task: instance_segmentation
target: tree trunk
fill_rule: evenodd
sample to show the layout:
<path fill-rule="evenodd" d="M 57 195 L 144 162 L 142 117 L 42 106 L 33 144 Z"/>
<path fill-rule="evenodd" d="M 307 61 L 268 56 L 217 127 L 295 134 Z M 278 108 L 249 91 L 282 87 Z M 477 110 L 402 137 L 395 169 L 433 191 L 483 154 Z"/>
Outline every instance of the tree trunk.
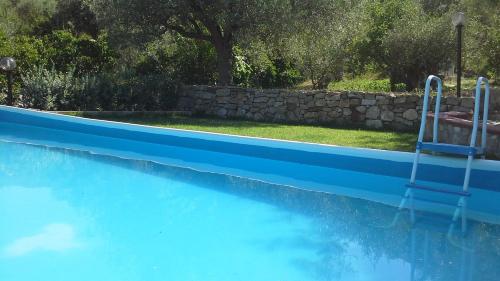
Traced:
<path fill-rule="evenodd" d="M 223 37 L 222 40 L 219 40 L 213 43 L 217 54 L 217 69 L 219 77 L 218 78 L 218 83 L 224 86 L 231 85 L 233 81 L 232 72 L 232 65 L 233 61 L 232 52 L 232 42 Z"/>
<path fill-rule="evenodd" d="M 397 90 L 396 88 L 396 84 L 401 83 L 406 83 L 405 78 L 401 75 L 400 71 L 396 70 L 391 70 L 390 75 L 390 83 L 391 91 L 393 91 L 393 92 Z M 409 90 L 408 87 L 407 90 Z"/>

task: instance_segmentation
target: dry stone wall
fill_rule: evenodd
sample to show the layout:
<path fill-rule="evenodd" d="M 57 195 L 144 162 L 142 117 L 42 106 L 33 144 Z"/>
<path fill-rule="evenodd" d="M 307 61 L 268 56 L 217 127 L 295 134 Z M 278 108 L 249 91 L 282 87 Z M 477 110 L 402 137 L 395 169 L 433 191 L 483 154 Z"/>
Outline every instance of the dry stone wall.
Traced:
<path fill-rule="evenodd" d="M 441 142 L 462 145 L 470 145 L 472 130 L 472 117 L 467 114 L 465 116 L 458 116 L 461 114 L 453 113 L 446 114 L 445 113 L 440 115 L 439 120 L 438 141 Z M 486 150 L 487 156 L 495 157 L 500 159 L 500 122 L 492 122 L 488 122 L 487 131 Z M 426 124 L 425 139 L 431 141 L 433 137 L 433 127 L 434 115 L 430 114 Z M 476 146 L 481 145 L 481 129 L 479 129 L 476 142 Z"/>
<path fill-rule="evenodd" d="M 423 99 L 422 95 L 412 94 L 371 93 L 347 91 L 339 92 L 315 91 L 300 91 L 273 89 L 252 89 L 233 87 L 195 86 L 186 86 L 181 91 L 177 109 L 195 114 L 203 114 L 214 115 L 224 118 L 244 118 L 249 120 L 296 123 L 348 125 L 358 125 L 378 129 L 387 128 L 401 130 L 415 130 L 419 127 Z M 471 111 L 474 105 L 474 99 L 470 97 L 457 98 L 453 97 L 444 97 L 442 100 L 441 111 L 456 111 L 467 112 Z"/>

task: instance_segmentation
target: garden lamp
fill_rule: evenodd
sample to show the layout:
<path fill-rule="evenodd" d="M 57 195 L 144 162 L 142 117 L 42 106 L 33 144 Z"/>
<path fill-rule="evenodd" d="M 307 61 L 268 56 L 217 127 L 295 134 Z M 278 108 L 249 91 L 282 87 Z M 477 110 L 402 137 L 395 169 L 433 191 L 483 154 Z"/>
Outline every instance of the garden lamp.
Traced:
<path fill-rule="evenodd" d="M 0 69 L 5 72 L 6 72 L 7 78 L 8 89 L 7 94 L 7 105 L 12 106 L 13 104 L 13 100 L 12 87 L 13 82 L 12 75 L 13 77 L 13 72 L 16 68 L 16 63 L 14 59 L 10 57 L 5 57 L 0 60 Z"/>
<path fill-rule="evenodd" d="M 462 65 L 461 67 L 462 59 L 462 29 L 465 23 L 465 14 L 462 12 L 458 12 L 452 17 L 452 22 L 455 27 L 457 31 L 457 47 L 456 60 L 457 82 L 457 86 L 456 84 L 457 90 L 457 97 L 461 97 L 461 85 Z"/>

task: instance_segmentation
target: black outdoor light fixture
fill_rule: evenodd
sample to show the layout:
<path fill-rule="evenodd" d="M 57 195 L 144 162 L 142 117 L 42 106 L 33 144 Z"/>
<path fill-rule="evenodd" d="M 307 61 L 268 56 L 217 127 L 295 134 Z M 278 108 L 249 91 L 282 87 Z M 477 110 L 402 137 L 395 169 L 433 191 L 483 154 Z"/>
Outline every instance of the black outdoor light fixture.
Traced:
<path fill-rule="evenodd" d="M 453 25 L 456 27 L 457 33 L 457 48 L 456 61 L 457 83 L 456 87 L 457 91 L 457 97 L 461 97 L 461 90 L 462 60 L 462 30 L 465 23 L 465 14 L 462 12 L 458 12 L 453 16 L 452 21 Z"/>
<path fill-rule="evenodd" d="M 7 93 L 7 105 L 12 106 L 13 104 L 12 83 L 13 85 L 13 73 L 16 68 L 16 63 L 14 59 L 10 57 L 5 57 L 0 60 L 0 69 L 6 73 L 7 77 L 8 90 Z"/>

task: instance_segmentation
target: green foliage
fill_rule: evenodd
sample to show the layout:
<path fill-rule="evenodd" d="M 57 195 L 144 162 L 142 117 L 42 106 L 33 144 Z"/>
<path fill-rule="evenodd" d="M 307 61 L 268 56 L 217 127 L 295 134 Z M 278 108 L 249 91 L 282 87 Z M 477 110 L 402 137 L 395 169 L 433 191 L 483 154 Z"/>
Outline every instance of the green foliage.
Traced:
<path fill-rule="evenodd" d="M 474 74 L 478 75 L 482 75 L 499 79 L 500 75 L 500 1 L 484 1 L 478 2 L 476 1 L 464 0 L 461 8 L 466 12 L 467 20 L 464 30 L 464 60 L 465 72 L 470 75 Z"/>
<path fill-rule="evenodd" d="M 43 55 L 43 44 L 42 40 L 24 35 L 13 37 L 8 37 L 0 29 L 0 58 L 9 56 L 15 58 L 17 63 L 17 67 L 14 73 L 14 96 L 17 96 L 20 87 L 19 78 L 18 80 L 19 75 L 24 73 L 35 65 L 46 64 L 46 59 Z M 0 97 L 6 96 L 7 86 L 5 75 L 0 75 Z"/>
<path fill-rule="evenodd" d="M 116 1 L 100 0 L 92 0 L 93 10 L 98 14 L 102 24 L 106 26 L 121 38 L 124 34 L 135 37 L 140 37 L 143 41 L 148 41 L 161 35 L 167 30 L 174 32 L 184 37 L 207 42 L 213 46 L 217 54 L 218 83 L 226 85 L 232 83 L 232 68 L 233 56 L 232 52 L 235 37 L 248 30 L 252 30 L 259 20 L 263 20 L 272 15 L 264 13 L 273 4 L 266 0 L 241 0 L 217 1 L 154 0 L 145 1 L 139 0 L 120 0 Z"/>
<path fill-rule="evenodd" d="M 176 84 L 162 74 L 138 75 L 134 71 L 126 70 L 114 74 L 103 73 L 98 75 L 77 77 L 72 70 L 65 72 L 60 72 L 54 69 L 46 69 L 42 67 L 37 67 L 22 76 L 21 103 L 24 107 L 36 108 L 46 110 L 166 110 L 175 106 L 177 98 L 176 91 Z"/>
<path fill-rule="evenodd" d="M 58 109 L 66 109 L 66 105 L 68 104 L 72 94 L 78 86 L 72 72 L 65 73 L 61 73 L 54 70 L 47 70 L 41 67 L 37 67 L 22 76 L 21 102 L 25 105 L 34 108 L 51 110 Z"/>
<path fill-rule="evenodd" d="M 305 77 L 311 80 L 314 89 L 325 88 L 330 81 L 338 80 L 342 78 L 344 61 L 346 57 L 346 45 L 356 28 L 356 22 L 352 20 L 349 11 L 353 7 L 342 2 L 334 2 L 322 0 L 300 3 L 296 3 L 295 9 L 290 10 L 289 20 L 287 21 L 289 29 L 285 31 L 285 35 L 280 39 L 287 43 L 281 47 L 281 52 L 295 62 L 298 68 Z"/>
<path fill-rule="evenodd" d="M 328 89 L 334 91 L 348 90 L 355 91 L 380 92 L 391 92 L 391 84 L 389 79 L 375 79 L 358 78 L 350 80 L 344 80 L 336 82 L 333 82 L 328 85 Z M 401 92 L 406 90 L 406 84 L 402 83 L 398 83 L 400 84 L 396 84 L 393 91 Z"/>
<path fill-rule="evenodd" d="M 352 43 L 352 49 L 355 53 L 352 56 L 352 63 L 355 67 L 354 71 L 363 72 L 368 64 L 373 63 L 382 69 L 385 60 L 386 50 L 383 44 L 384 37 L 398 24 L 396 22 L 406 13 L 405 8 L 413 4 L 413 0 L 389 0 L 387 1 L 377 0 L 364 3 L 359 7 L 361 15 L 359 19 L 362 21 L 362 31 L 359 37 L 355 37 Z"/>
<path fill-rule="evenodd" d="M 449 68 L 453 53 L 449 51 L 454 48 L 452 30 L 450 27 L 449 19 L 444 17 L 433 17 L 422 13 L 421 7 L 416 6 L 406 12 L 397 23 L 396 27 L 391 30 L 383 39 L 383 46 L 386 50 L 385 64 L 384 68 L 386 72 L 390 77 L 392 84 L 403 83 L 407 84 L 407 90 L 411 90 L 417 88 L 422 87 L 428 75 L 439 73 L 440 69 L 445 69 Z"/>
<path fill-rule="evenodd" d="M 57 0 L 4 0 L 0 2 L 0 30 L 3 30 L 8 36 L 19 35 L 27 35 L 37 26 L 48 19 L 55 9 L 56 3 Z"/>
<path fill-rule="evenodd" d="M 17 71 L 22 73 L 30 68 L 34 65 L 43 64 L 47 61 L 43 54 L 44 44 L 42 40 L 32 37 L 23 35 L 14 37 L 7 37 L 0 29 L 0 57 L 10 56 L 15 58 L 18 66 Z"/>
<path fill-rule="evenodd" d="M 166 35 L 160 40 L 152 42 L 146 47 L 146 51 L 141 57 L 137 67 L 138 72 L 143 74 L 150 73 L 163 73 L 178 81 L 188 84 L 211 84 L 215 82 L 217 77 L 216 66 L 216 54 L 212 45 L 206 42 L 183 38 L 179 36 L 170 36 Z"/>
<path fill-rule="evenodd" d="M 268 55 L 265 49 L 259 49 L 258 45 L 253 46 L 258 48 L 256 49 L 246 51 L 236 46 L 233 51 L 234 55 L 233 71 L 234 83 L 237 85 L 248 87 L 267 88 L 288 88 L 294 86 L 303 80 L 303 78 L 300 72 L 292 62 L 283 56 L 275 55 Z"/>
<path fill-rule="evenodd" d="M 38 25 L 34 29 L 34 33 L 41 35 L 46 35 L 52 33 L 53 30 L 70 30 L 76 34 L 87 34 L 95 38 L 100 34 L 95 14 L 91 10 L 88 1 L 82 0 L 58 0 L 55 10 L 48 19 Z"/>
<path fill-rule="evenodd" d="M 162 39 L 149 44 L 135 68 L 140 74 L 155 73 L 163 73 L 180 82 L 187 84 L 212 84 L 217 81 L 216 54 L 213 46 L 207 42 L 166 35 Z M 293 86 L 302 80 L 301 74 L 292 63 L 284 58 L 277 57 L 273 59 L 262 49 L 243 50 L 240 46 L 235 46 L 233 50 L 233 70 L 234 84 L 242 86 L 262 88 L 280 87 L 285 88 Z"/>
<path fill-rule="evenodd" d="M 197 1 L 165 0 L 10 0 L 0 2 L 0 57 L 11 56 L 17 60 L 18 68 L 14 76 L 14 92 L 17 97 L 21 92 L 37 106 L 47 108 L 87 108 L 116 109 L 155 108 L 154 101 L 161 108 L 168 107 L 162 97 L 168 96 L 161 93 L 167 86 L 160 83 L 162 78 L 186 84 L 225 84 L 233 81 L 236 85 L 261 88 L 289 88 L 305 80 L 316 88 L 347 89 L 376 91 L 401 90 L 403 82 L 408 90 L 420 87 L 428 74 L 450 75 L 454 67 L 455 55 L 455 36 L 450 17 L 457 11 L 464 11 L 467 19 L 464 29 L 464 72 L 467 77 L 482 75 L 498 79 L 500 74 L 500 1 L 454 0 L 365 0 L 343 1 L 321 0 L 312 1 L 264 0 Z M 5 75 L 0 75 L 0 99 L 5 95 Z M 376 72 L 378 78 L 388 78 L 368 81 L 366 73 Z M 356 78 L 347 81 L 344 76 Z"/>
<path fill-rule="evenodd" d="M 106 35 L 102 34 L 96 39 L 86 34 L 76 35 L 67 30 L 55 30 L 50 35 L 44 36 L 43 40 L 45 47 L 45 55 L 48 61 L 53 64 L 57 70 L 63 71 L 67 71 L 71 69 L 75 69 L 78 75 L 97 73 L 104 70 L 113 64 L 115 56 L 108 44 Z"/>

